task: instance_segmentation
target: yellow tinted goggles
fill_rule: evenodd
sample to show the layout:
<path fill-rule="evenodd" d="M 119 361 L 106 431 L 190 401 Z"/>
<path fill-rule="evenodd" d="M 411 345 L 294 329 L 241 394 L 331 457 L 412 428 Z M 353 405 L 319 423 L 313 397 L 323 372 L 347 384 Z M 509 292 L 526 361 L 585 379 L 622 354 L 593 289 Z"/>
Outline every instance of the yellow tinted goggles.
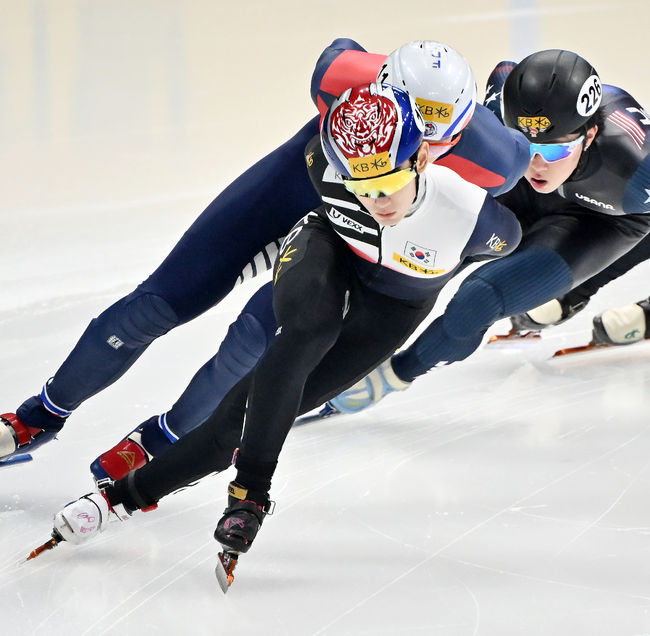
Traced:
<path fill-rule="evenodd" d="M 350 192 L 358 196 L 363 197 L 378 198 L 392 195 L 407 185 L 416 177 L 417 173 L 414 167 L 402 169 L 377 177 L 365 179 L 343 179 L 344 186 Z"/>

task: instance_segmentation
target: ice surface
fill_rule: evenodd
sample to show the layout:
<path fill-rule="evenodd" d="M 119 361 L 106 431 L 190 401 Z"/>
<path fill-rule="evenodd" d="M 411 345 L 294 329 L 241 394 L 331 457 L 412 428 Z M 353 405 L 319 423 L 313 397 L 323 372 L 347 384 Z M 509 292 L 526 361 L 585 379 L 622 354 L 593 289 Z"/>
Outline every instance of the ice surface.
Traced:
<path fill-rule="evenodd" d="M 0 577 L 6 634 L 142 634 L 211 633 L 255 634 L 262 624 L 264 634 L 641 634 L 650 631 L 650 513 L 648 507 L 650 434 L 647 426 L 650 344 L 642 344 L 551 363 L 547 358 L 555 348 L 588 336 L 588 321 L 577 318 L 525 351 L 481 350 L 463 365 L 435 370 L 408 391 L 361 415 L 324 420 L 294 430 L 283 453 L 273 491 L 278 510 L 267 521 L 252 551 L 240 559 L 235 585 L 224 598 L 214 576 L 217 546 L 211 536 L 223 506 L 229 474 L 214 476 L 163 501 L 158 510 L 112 526 L 96 541 L 79 548 L 65 544 L 29 563 L 19 562 L 49 535 L 52 515 L 61 505 L 92 488 L 86 464 L 125 430 L 170 402 L 172 378 L 189 340 L 209 343 L 227 322 L 216 320 L 157 347 L 119 385 L 83 406 L 55 443 L 38 451 L 33 462 L 1 471 L 0 522 L 3 544 Z M 13 319 L 22 323 L 21 332 L 0 340 L 15 351 L 0 373 L 6 395 L 21 396 L 12 369 L 23 359 L 25 375 L 40 376 L 45 363 L 33 364 L 73 337 L 78 319 L 96 299 L 54 303 L 50 311 L 33 317 L 28 310 Z M 638 294 L 645 277 L 640 270 L 619 285 L 621 293 Z"/>

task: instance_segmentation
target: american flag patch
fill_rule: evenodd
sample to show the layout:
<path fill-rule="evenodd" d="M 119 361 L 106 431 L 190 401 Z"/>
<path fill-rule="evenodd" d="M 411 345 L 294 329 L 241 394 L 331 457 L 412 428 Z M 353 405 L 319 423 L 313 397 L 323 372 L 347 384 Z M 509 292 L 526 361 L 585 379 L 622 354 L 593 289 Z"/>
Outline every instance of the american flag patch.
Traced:
<path fill-rule="evenodd" d="M 638 123 L 638 122 L 621 110 L 616 110 L 607 117 L 610 122 L 620 128 L 632 139 L 640 150 L 645 140 L 646 135 L 644 131 Z"/>

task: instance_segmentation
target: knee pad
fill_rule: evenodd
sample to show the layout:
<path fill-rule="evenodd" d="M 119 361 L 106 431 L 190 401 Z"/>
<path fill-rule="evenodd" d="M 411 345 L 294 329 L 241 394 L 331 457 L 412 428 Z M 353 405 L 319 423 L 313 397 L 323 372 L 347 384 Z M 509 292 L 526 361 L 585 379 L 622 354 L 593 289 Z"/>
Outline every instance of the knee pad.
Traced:
<path fill-rule="evenodd" d="M 215 359 L 215 364 L 222 363 L 234 377 L 241 378 L 254 368 L 266 350 L 268 343 L 266 330 L 255 315 L 244 313 L 231 325 Z"/>
<path fill-rule="evenodd" d="M 186 389 L 170 410 L 160 418 L 160 428 L 171 442 L 193 429 L 206 420 L 214 411 L 233 386 L 253 369 L 263 355 L 274 332 L 274 324 L 268 325 L 261 322 L 257 316 L 243 312 L 231 326 L 216 355 L 197 372 Z"/>
<path fill-rule="evenodd" d="M 504 309 L 502 299 L 498 289 L 490 282 L 476 276 L 471 276 L 463 282 L 458 291 L 450 301 L 443 315 L 444 332 L 452 339 L 459 340 L 473 337 L 478 333 L 485 331 L 492 324 L 502 318 Z"/>
<path fill-rule="evenodd" d="M 445 312 L 445 328 L 452 337 L 462 338 L 464 334 L 474 331 L 483 331 L 499 319 L 524 313 L 566 293 L 574 285 L 571 269 L 565 260 L 550 248 L 538 245 L 527 245 L 509 256 L 482 266 L 464 281 Z"/>
<path fill-rule="evenodd" d="M 135 348 L 148 345 L 158 337 L 166 333 L 178 324 L 178 318 L 175 312 L 165 299 L 153 294 L 141 294 L 129 300 L 127 299 L 116 317 L 114 335 L 109 338 L 109 344 L 117 349 L 122 344 Z"/>

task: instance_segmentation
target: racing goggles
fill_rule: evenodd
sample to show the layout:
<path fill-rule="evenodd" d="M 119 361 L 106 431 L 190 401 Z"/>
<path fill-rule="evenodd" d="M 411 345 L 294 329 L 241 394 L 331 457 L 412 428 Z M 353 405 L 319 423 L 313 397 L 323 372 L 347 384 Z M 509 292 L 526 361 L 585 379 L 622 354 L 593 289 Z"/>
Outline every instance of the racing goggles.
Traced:
<path fill-rule="evenodd" d="M 585 136 L 581 135 L 576 139 L 572 141 L 563 143 L 556 143 L 540 144 L 530 143 L 530 157 L 533 158 L 535 154 L 540 154 L 543 159 L 547 162 L 555 162 L 570 156 L 575 148 L 584 140 Z"/>
<path fill-rule="evenodd" d="M 393 195 L 414 180 L 417 175 L 414 163 L 408 168 L 396 170 L 381 176 L 364 179 L 349 179 L 343 178 L 343 184 L 348 191 L 358 196 L 363 197 L 378 198 Z"/>

